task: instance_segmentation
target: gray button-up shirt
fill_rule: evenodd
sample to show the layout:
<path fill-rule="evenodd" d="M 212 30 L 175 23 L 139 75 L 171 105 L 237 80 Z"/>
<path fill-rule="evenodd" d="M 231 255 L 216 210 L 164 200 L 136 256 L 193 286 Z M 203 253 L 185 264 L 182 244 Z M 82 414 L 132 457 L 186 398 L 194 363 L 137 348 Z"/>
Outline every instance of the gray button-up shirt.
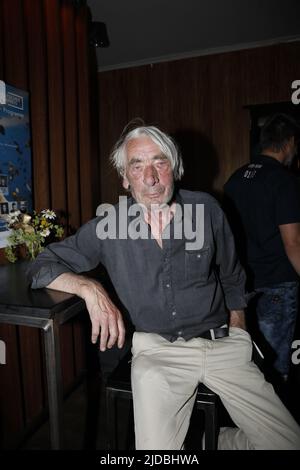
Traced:
<path fill-rule="evenodd" d="M 151 235 L 150 228 L 142 217 L 129 216 L 126 226 L 131 234 L 139 229 L 148 237 L 141 238 L 124 236 L 124 225 L 120 236 L 119 215 L 123 209 L 120 204 L 114 206 L 117 216 L 113 237 L 103 235 L 112 219 L 114 210 L 108 218 L 107 212 L 84 225 L 75 234 L 61 242 L 49 245 L 32 264 L 29 271 L 33 288 L 45 287 L 59 275 L 65 272 L 84 272 L 94 269 L 100 262 L 105 266 L 117 293 L 121 301 L 128 311 L 137 331 L 157 333 L 173 342 L 180 336 L 187 340 L 211 328 L 220 326 L 228 321 L 228 310 L 243 309 L 246 305 L 244 288 L 245 275 L 237 258 L 232 234 L 223 212 L 215 199 L 205 193 L 180 190 L 175 198 L 182 210 L 177 210 L 170 224 L 164 232 L 162 249 Z M 197 233 L 199 243 L 192 243 L 190 237 L 191 230 L 197 230 L 202 234 Z M 131 197 L 126 202 L 126 208 L 132 207 L 135 201 Z M 199 219 L 196 215 L 196 207 L 201 207 Z"/>

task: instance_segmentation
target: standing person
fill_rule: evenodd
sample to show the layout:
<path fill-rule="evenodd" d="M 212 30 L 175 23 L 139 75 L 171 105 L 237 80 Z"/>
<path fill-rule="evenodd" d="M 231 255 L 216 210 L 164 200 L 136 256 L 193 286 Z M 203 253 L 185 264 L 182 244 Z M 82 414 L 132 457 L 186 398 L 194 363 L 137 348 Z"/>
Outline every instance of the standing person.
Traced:
<path fill-rule="evenodd" d="M 291 348 L 298 309 L 298 296 L 300 265 L 300 182 L 288 170 L 296 153 L 300 132 L 299 127 L 293 119 L 283 114 L 277 114 L 268 118 L 261 131 L 260 141 L 261 153 L 255 160 L 239 169 L 233 174 L 225 185 L 224 190 L 235 211 L 236 220 L 232 223 L 237 227 L 240 222 L 239 236 L 245 236 L 245 243 L 246 263 L 255 288 L 258 293 L 256 310 L 259 329 L 276 354 L 274 366 L 284 382 L 288 379 L 290 364 Z"/>
<path fill-rule="evenodd" d="M 180 179 L 183 173 L 182 160 L 172 138 L 154 126 L 141 126 L 125 133 L 117 143 L 112 154 L 112 160 L 123 181 L 123 186 L 131 192 L 131 197 L 123 199 L 115 206 L 104 205 L 102 215 L 86 224 L 73 236 L 47 247 L 31 266 L 30 273 L 33 288 L 47 287 L 76 294 L 85 300 L 92 324 L 92 342 L 100 336 L 100 350 L 110 348 L 116 343 L 122 348 L 125 334 L 121 313 L 112 302 L 108 294 L 99 283 L 79 274 L 95 267 L 100 261 L 104 264 L 121 301 L 129 313 L 136 330 L 133 336 L 132 382 L 136 444 L 136 449 L 182 449 L 187 432 L 199 382 L 203 382 L 219 395 L 237 427 L 220 433 L 219 449 L 300 449 L 300 429 L 251 359 L 252 343 L 245 326 L 243 309 L 246 305 L 244 289 L 245 275 L 236 256 L 233 238 L 225 217 L 217 202 L 209 194 L 174 189 L 174 181 Z"/>

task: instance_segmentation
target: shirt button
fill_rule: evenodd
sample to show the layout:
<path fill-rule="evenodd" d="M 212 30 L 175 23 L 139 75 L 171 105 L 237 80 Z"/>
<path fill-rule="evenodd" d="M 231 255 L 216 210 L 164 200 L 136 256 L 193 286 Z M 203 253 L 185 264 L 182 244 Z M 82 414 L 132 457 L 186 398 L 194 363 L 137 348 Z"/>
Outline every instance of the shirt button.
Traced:
<path fill-rule="evenodd" d="M 182 335 L 182 331 L 178 331 L 178 336 L 181 336 Z"/>
<path fill-rule="evenodd" d="M 173 311 L 172 314 L 174 316 L 176 316 L 176 311 Z"/>
<path fill-rule="evenodd" d="M 197 258 L 201 258 L 201 254 L 197 254 Z"/>
<path fill-rule="evenodd" d="M 169 283 L 165 285 L 167 286 L 165 287 L 170 288 L 170 284 Z"/>

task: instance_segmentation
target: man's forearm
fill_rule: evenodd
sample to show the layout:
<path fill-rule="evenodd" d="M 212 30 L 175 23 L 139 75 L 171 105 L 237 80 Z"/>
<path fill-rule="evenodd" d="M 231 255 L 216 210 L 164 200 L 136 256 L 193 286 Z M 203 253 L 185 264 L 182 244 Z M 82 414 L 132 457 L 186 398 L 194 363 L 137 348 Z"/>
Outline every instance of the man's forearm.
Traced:
<path fill-rule="evenodd" d="M 77 274 L 71 273 L 62 273 L 45 287 L 60 291 L 78 295 L 80 297 L 84 298 L 85 288 L 89 286 L 94 281 L 83 276 Z"/>
<path fill-rule="evenodd" d="M 284 246 L 286 254 L 290 262 L 297 273 L 300 277 L 300 223 L 293 223 L 291 224 L 279 225 L 280 232 Z"/>
<path fill-rule="evenodd" d="M 297 272 L 298 276 L 300 276 L 300 245 L 296 245 L 292 246 L 289 246 L 284 249 L 286 249 L 286 253 L 290 262 L 292 265 L 295 271 Z"/>
<path fill-rule="evenodd" d="M 79 275 L 71 273 L 63 273 L 47 285 L 47 288 L 53 289 L 77 295 L 85 300 L 86 306 L 89 313 L 92 325 L 92 335 L 91 340 L 95 344 L 100 334 L 100 347 L 101 351 L 105 351 L 106 347 L 111 348 L 116 342 L 119 348 L 123 346 L 125 338 L 125 329 L 121 313 L 111 300 L 108 294 L 103 287 L 98 281 Z"/>
<path fill-rule="evenodd" d="M 245 316 L 244 310 L 231 310 L 230 313 L 230 326 L 232 327 L 236 327 L 244 329 L 246 329 L 246 325 Z"/>

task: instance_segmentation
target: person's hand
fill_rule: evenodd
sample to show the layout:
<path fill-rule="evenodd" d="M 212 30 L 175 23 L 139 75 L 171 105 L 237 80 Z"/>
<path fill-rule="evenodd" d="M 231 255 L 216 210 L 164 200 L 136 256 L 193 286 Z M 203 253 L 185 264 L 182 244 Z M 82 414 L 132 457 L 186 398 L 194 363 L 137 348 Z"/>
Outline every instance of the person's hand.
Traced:
<path fill-rule="evenodd" d="M 80 296 L 85 300 L 87 309 L 89 313 L 92 325 L 92 331 L 91 342 L 96 343 L 98 337 L 100 334 L 100 350 L 104 352 L 107 348 L 111 348 L 116 342 L 119 348 L 123 347 L 125 339 L 125 329 L 121 313 L 111 300 L 103 287 L 98 282 L 91 280 L 81 287 Z"/>

